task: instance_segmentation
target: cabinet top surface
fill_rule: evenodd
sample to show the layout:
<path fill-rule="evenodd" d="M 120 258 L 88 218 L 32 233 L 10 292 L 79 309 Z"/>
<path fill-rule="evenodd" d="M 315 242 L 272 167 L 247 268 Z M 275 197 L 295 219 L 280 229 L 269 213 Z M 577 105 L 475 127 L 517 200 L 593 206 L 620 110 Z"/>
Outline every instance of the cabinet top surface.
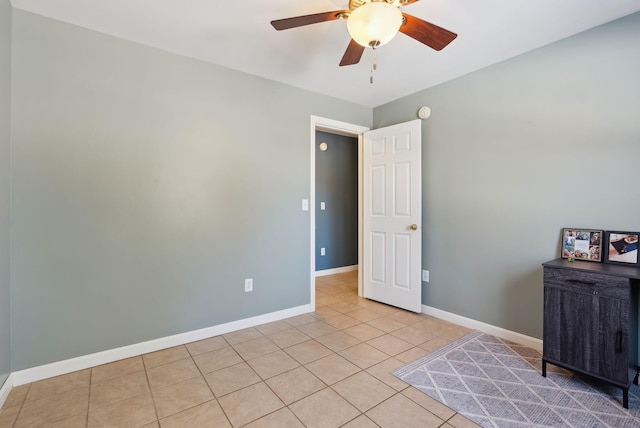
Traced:
<path fill-rule="evenodd" d="M 640 268 L 633 266 L 616 265 L 610 264 L 592 262 L 582 261 L 576 261 L 570 262 L 566 259 L 556 259 L 551 261 L 543 263 L 543 266 L 548 267 L 579 270 L 588 272 L 605 274 L 610 275 L 634 279 L 640 279 Z"/>

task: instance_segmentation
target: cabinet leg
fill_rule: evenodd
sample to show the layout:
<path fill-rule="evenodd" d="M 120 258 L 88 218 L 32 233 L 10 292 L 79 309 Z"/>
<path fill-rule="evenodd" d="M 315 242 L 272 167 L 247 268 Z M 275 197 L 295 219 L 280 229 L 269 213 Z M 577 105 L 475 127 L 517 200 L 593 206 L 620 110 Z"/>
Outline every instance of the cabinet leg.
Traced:
<path fill-rule="evenodd" d="M 636 374 L 634 378 L 633 383 L 636 385 L 638 385 L 638 383 L 640 372 L 640 368 L 636 373 Z"/>
<path fill-rule="evenodd" d="M 542 360 L 542 376 L 545 377 L 546 377 L 546 368 L 547 370 L 546 364 L 547 364 L 545 360 Z M 637 375 L 636 378 L 637 380 Z"/>
<path fill-rule="evenodd" d="M 623 407 L 626 409 L 630 408 L 629 407 L 629 400 L 628 395 L 629 393 L 628 388 L 623 388 Z"/>

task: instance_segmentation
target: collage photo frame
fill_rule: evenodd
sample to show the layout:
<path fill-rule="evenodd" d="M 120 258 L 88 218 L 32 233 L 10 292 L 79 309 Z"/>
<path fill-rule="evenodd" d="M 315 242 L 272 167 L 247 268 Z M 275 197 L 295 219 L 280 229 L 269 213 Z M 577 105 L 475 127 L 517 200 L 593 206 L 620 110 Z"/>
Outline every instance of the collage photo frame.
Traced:
<path fill-rule="evenodd" d="M 602 245 L 604 230 L 593 229 L 563 228 L 562 238 L 562 258 L 598 262 L 602 262 Z"/>

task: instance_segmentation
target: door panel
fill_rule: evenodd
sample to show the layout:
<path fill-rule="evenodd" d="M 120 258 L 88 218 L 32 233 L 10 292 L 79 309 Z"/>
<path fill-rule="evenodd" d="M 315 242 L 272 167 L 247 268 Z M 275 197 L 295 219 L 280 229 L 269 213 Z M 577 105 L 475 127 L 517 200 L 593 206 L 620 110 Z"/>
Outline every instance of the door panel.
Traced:
<path fill-rule="evenodd" d="M 378 216 L 385 216 L 385 189 L 386 175 L 384 166 L 378 166 L 373 168 L 372 167 L 371 178 L 371 215 Z"/>
<path fill-rule="evenodd" d="M 420 226 L 422 213 L 421 186 L 421 122 L 417 120 L 364 133 L 363 165 L 364 175 L 363 252 L 364 256 L 363 289 L 365 297 L 416 312 L 421 312 L 421 234 Z"/>
<path fill-rule="evenodd" d="M 386 245 L 385 241 L 386 237 L 385 234 L 373 232 L 371 235 L 371 262 L 369 264 L 371 272 L 371 281 L 383 284 L 386 280 L 385 271 L 386 273 L 386 250 L 385 252 Z"/>
<path fill-rule="evenodd" d="M 411 287 L 411 268 L 410 264 L 411 244 L 411 236 L 407 234 L 394 234 L 394 274 L 395 272 L 393 287 L 402 288 L 408 291 Z"/>
<path fill-rule="evenodd" d="M 410 163 L 407 162 L 394 165 L 394 213 L 395 217 L 402 217 L 400 216 L 409 217 L 411 214 L 411 197 L 410 193 L 411 185 L 411 167 Z"/>

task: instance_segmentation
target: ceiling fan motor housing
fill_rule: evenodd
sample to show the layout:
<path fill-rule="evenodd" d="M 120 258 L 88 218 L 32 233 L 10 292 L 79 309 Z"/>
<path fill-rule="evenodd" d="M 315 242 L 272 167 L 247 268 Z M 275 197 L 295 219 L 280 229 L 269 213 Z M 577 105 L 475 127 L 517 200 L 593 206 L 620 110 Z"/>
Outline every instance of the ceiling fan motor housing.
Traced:
<path fill-rule="evenodd" d="M 349 0 L 349 9 L 352 11 L 363 5 L 367 3 L 378 2 L 382 2 L 390 4 L 394 6 L 399 7 L 409 3 L 409 0 Z"/>

